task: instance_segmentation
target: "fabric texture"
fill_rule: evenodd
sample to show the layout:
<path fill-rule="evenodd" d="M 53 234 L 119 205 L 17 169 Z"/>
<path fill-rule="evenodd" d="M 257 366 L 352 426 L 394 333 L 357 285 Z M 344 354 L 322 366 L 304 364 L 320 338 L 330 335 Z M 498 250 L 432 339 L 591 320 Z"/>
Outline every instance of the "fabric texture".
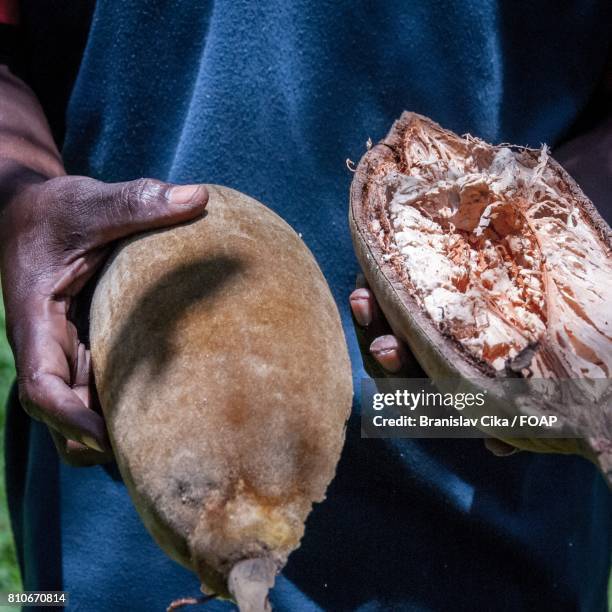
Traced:
<path fill-rule="evenodd" d="M 450 129 L 488 139 L 537 146 L 544 141 L 553 145 L 567 133 L 600 79 L 608 50 L 612 7 L 605 1 L 494 2 L 485 0 L 437 0 L 430 2 L 343 0 L 233 0 L 118 3 L 99 0 L 67 114 L 64 155 L 68 171 L 114 182 L 148 175 L 171 181 L 220 183 L 240 190 L 269 205 L 300 232 L 324 271 L 340 308 L 353 361 L 356 391 L 365 377 L 347 304 L 357 270 L 346 220 L 351 175 L 344 160 L 359 160 L 368 138 L 380 139 L 404 109 L 426 114 Z M 580 458 L 521 453 L 503 460 L 490 455 L 479 440 L 364 440 L 360 438 L 356 403 L 338 473 L 325 502 L 313 510 L 301 548 L 293 554 L 271 597 L 274 610 L 571 610 L 604 611 L 612 543 L 612 503 L 608 489 L 593 467 Z M 164 556 L 145 532 L 113 467 L 79 470 L 60 465 L 50 456 L 48 435 L 39 424 L 31 424 L 13 405 L 7 469 L 14 470 L 10 494 L 26 588 L 63 588 L 71 591 L 71 610 L 159 610 L 175 597 L 198 594 L 198 580 Z M 41 559 L 61 559 L 61 573 L 43 579 Z M 47 512 L 39 491 L 44 490 L 58 512 Z M 57 472 L 57 487 L 50 492 L 46 475 Z M 231 609 L 227 603 L 210 602 L 209 611 Z M 34 539 L 42 528 L 55 537 Z"/>

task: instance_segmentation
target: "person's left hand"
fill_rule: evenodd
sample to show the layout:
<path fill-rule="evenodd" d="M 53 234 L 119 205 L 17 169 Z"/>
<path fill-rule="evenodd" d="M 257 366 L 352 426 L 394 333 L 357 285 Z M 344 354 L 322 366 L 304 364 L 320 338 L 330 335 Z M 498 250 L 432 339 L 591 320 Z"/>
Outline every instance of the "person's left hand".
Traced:
<path fill-rule="evenodd" d="M 394 335 L 372 291 L 367 285 L 363 276 L 359 275 L 356 282 L 357 288 L 351 293 L 349 300 L 365 369 L 372 378 L 393 377 L 427 377 L 407 345 Z M 484 442 L 487 449 L 496 456 L 507 456 L 516 453 L 518 449 L 500 440 L 493 438 L 485 438 Z"/>

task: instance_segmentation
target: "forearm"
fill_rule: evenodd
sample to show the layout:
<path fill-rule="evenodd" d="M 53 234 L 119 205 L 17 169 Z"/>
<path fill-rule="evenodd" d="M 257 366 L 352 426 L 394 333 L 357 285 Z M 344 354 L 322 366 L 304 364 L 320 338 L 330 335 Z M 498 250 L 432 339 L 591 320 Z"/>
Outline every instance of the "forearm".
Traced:
<path fill-rule="evenodd" d="M 12 73 L 6 65 L 0 65 L 0 188 L 3 192 L 22 182 L 47 179 L 65 174 L 60 154 L 55 144 L 43 111 L 36 97 L 29 87 Z"/>

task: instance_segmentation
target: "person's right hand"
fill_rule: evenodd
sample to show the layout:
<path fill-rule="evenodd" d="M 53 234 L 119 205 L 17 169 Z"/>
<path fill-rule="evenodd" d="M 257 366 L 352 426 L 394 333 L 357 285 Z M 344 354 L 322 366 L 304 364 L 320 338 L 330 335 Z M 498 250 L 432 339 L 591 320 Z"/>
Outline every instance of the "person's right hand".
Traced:
<path fill-rule="evenodd" d="M 71 465 L 89 465 L 106 461 L 112 456 L 103 417 L 94 407 L 89 352 L 79 340 L 75 326 L 70 320 L 70 310 L 75 298 L 108 255 L 111 243 L 130 234 L 190 220 L 203 212 L 208 199 L 206 187 L 199 185 L 175 186 L 150 179 L 111 184 L 84 177 L 63 176 L 46 180 L 36 176 L 13 187 L 0 184 L 0 268 L 6 312 L 7 333 L 15 356 L 20 401 L 28 414 L 49 426 L 60 455 Z"/>

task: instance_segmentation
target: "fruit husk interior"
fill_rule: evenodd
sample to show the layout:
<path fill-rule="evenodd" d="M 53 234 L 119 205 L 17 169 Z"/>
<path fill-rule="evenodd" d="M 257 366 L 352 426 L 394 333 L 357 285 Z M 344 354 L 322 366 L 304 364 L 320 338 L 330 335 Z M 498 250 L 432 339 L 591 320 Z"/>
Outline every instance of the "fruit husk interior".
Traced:
<path fill-rule="evenodd" d="M 415 295 L 415 288 L 401 258 L 391 254 L 387 246 L 390 231 L 381 232 L 381 225 L 390 225 L 389 203 L 394 195 L 394 187 L 387 178 L 393 174 L 402 174 L 414 160 L 407 159 L 406 152 L 411 150 L 411 136 L 424 130 L 435 139 L 460 146 L 464 140 L 424 117 L 411 113 L 406 113 L 394 124 L 386 139 L 366 153 L 358 166 L 351 189 L 351 206 L 349 220 L 356 252 L 365 274 L 396 334 L 406 340 L 428 375 L 435 379 L 453 378 L 480 379 L 484 385 L 498 377 L 509 375 L 508 369 L 493 368 L 492 364 L 468 351 L 456 336 L 436 323 Z M 577 452 L 597 461 L 604 472 L 609 472 L 610 432 L 610 411 L 593 416 L 586 440 L 532 440 L 517 444 L 533 450 L 553 450 L 563 452 Z M 550 157 L 545 163 L 568 195 L 577 205 L 583 218 L 596 234 L 602 248 L 609 262 L 612 239 L 610 229 L 568 174 Z M 554 353 L 557 348 L 554 340 L 544 335 L 535 346 L 534 354 Z M 525 164 L 534 167 L 541 161 L 541 151 L 521 150 L 517 154 Z M 584 422 L 585 414 L 567 414 L 563 417 Z M 538 376 L 554 376 L 560 371 L 539 373 Z M 604 349 L 608 358 L 611 350 L 609 341 Z M 526 374 L 520 370 L 510 372 L 512 376 Z M 483 148 L 497 149 L 482 142 Z"/>

